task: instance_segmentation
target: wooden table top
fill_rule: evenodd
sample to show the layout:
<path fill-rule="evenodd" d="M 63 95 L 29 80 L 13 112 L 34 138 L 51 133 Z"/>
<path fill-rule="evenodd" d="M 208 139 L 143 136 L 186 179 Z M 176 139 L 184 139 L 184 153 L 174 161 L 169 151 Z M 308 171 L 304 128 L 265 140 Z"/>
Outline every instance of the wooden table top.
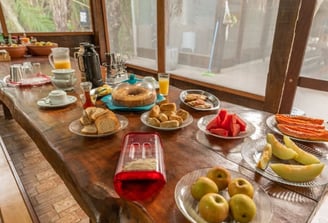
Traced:
<path fill-rule="evenodd" d="M 34 87 L 3 87 L 0 92 L 0 100 L 9 110 L 12 116 L 26 131 L 36 143 L 42 153 L 63 180 L 79 204 L 90 217 L 93 222 L 115 222 L 118 211 L 118 205 L 131 208 L 131 203 L 113 199 L 117 197 L 113 184 L 113 179 L 122 144 L 123 137 L 130 132 L 154 132 L 155 130 L 144 125 L 139 118 L 143 112 L 115 111 L 115 113 L 125 116 L 129 122 L 128 127 L 118 133 L 106 137 L 96 138 L 83 137 L 70 132 L 68 127 L 71 122 L 80 118 L 82 114 L 82 106 L 79 96 L 82 92 L 77 83 L 74 90 L 67 94 L 77 96 L 78 102 L 62 108 L 50 109 L 39 108 L 36 102 L 41 98 L 46 97 L 54 87 L 50 84 L 40 86 Z M 269 195 L 273 206 L 271 222 L 307 222 L 313 212 L 325 190 L 324 186 L 309 188 L 304 188 L 282 185 L 269 180 L 254 172 L 250 166 L 243 160 L 240 151 L 242 147 L 247 142 L 265 137 L 266 133 L 271 131 L 266 124 L 266 119 L 272 114 L 257 110 L 247 108 L 221 101 L 221 107 L 237 113 L 255 126 L 255 132 L 249 137 L 243 139 L 229 140 L 207 136 L 197 128 L 197 121 L 203 116 L 216 113 L 217 111 L 200 112 L 186 107 L 179 100 L 180 89 L 170 86 L 169 100 L 190 112 L 194 119 L 191 125 L 175 131 L 158 131 L 163 142 L 164 160 L 166 169 L 167 183 L 157 196 L 150 201 L 140 202 L 154 222 L 188 222 L 176 205 L 174 195 L 176 185 L 183 176 L 194 170 L 220 165 L 243 174 L 251 179 L 253 183 L 261 186 Z M 50 67 L 44 58 L 31 58 L 35 61 L 42 62 L 43 73 L 50 74 Z M 9 62 L 1 62 L 0 74 L 1 78 L 9 74 Z M 326 142 L 318 144 L 308 144 L 324 151 L 328 150 Z M 125 208 L 138 216 L 139 210 Z M 257 208 L 261 210 L 261 206 Z"/>

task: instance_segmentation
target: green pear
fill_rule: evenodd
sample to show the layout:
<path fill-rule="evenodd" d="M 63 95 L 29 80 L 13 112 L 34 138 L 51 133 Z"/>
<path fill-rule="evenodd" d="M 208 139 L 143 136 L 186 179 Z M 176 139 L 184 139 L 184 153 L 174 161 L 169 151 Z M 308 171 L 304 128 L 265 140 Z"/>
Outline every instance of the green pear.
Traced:
<path fill-rule="evenodd" d="M 225 168 L 221 166 L 217 166 L 212 168 L 207 172 L 207 177 L 211 179 L 217 184 L 219 191 L 223 190 L 227 187 L 230 182 L 231 178 L 231 175 L 229 171 Z"/>
<path fill-rule="evenodd" d="M 256 205 L 254 201 L 248 196 L 244 194 L 236 194 L 231 197 L 229 201 L 229 206 L 232 216 L 234 220 L 240 223 L 247 223 L 249 222 L 255 217 L 256 213 Z"/>
<path fill-rule="evenodd" d="M 292 149 L 298 154 L 294 159 L 298 162 L 305 165 L 310 164 L 320 163 L 320 161 L 317 157 L 312 154 L 305 151 L 298 146 L 287 136 L 285 134 L 283 137 L 283 140 L 285 144 L 287 147 Z"/>
<path fill-rule="evenodd" d="M 193 199 L 200 200 L 205 194 L 210 193 L 218 193 L 219 191 L 217 186 L 214 181 L 204 176 L 201 176 L 192 184 L 190 189 L 191 191 L 191 195 L 195 198 Z"/>
<path fill-rule="evenodd" d="M 266 138 L 268 143 L 271 144 L 272 148 L 272 154 L 278 158 L 283 160 L 287 160 L 294 159 L 297 155 L 297 153 L 292 149 L 287 147 L 283 144 L 279 142 L 273 134 L 269 133 L 268 133 Z"/>
<path fill-rule="evenodd" d="M 229 213 L 229 205 L 227 201 L 222 195 L 215 193 L 209 193 L 205 195 L 204 195 L 199 202 L 198 207 L 199 213 L 201 217 L 209 223 L 219 223 L 226 219 L 228 217 Z"/>
<path fill-rule="evenodd" d="M 264 148 L 261 154 L 261 156 L 258 162 L 257 163 L 256 167 L 260 169 L 265 170 L 267 167 L 270 160 L 272 156 L 272 148 L 271 144 L 267 143 Z"/>
<path fill-rule="evenodd" d="M 288 181 L 295 182 L 305 182 L 313 180 L 318 176 L 319 176 L 324 168 L 325 165 L 322 163 L 317 164 L 301 165 L 286 164 L 280 163 L 274 163 L 270 164 L 271 169 L 279 176 L 284 179 Z"/>

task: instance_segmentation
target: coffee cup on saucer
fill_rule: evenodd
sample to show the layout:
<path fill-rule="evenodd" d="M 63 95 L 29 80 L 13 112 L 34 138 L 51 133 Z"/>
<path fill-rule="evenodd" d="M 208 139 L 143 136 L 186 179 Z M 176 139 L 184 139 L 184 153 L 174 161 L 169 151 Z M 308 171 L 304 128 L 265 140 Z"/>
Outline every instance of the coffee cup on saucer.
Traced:
<path fill-rule="evenodd" d="M 59 90 L 52 90 L 48 95 L 48 99 L 50 104 L 55 105 L 59 105 L 67 103 L 68 99 L 67 98 L 67 93 L 63 90 L 57 89 Z"/>

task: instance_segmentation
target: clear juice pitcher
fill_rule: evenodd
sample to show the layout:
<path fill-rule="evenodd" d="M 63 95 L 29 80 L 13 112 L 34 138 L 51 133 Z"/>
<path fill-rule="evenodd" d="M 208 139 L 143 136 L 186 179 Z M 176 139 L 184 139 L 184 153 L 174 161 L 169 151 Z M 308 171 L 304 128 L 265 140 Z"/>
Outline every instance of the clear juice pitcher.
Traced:
<path fill-rule="evenodd" d="M 51 52 L 48 57 L 49 61 L 49 62 L 54 69 L 69 69 L 71 68 L 71 64 L 69 52 L 69 48 L 61 47 L 57 47 L 55 48 L 51 48 Z"/>

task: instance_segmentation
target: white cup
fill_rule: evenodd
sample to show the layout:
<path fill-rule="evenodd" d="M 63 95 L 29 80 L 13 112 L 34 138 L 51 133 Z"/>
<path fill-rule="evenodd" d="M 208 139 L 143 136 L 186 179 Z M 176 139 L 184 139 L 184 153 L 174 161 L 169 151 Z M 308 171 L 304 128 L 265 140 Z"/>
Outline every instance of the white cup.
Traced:
<path fill-rule="evenodd" d="M 63 90 L 53 90 L 49 93 L 48 97 L 49 101 L 52 105 L 58 105 L 63 104 L 67 102 L 67 93 Z"/>

